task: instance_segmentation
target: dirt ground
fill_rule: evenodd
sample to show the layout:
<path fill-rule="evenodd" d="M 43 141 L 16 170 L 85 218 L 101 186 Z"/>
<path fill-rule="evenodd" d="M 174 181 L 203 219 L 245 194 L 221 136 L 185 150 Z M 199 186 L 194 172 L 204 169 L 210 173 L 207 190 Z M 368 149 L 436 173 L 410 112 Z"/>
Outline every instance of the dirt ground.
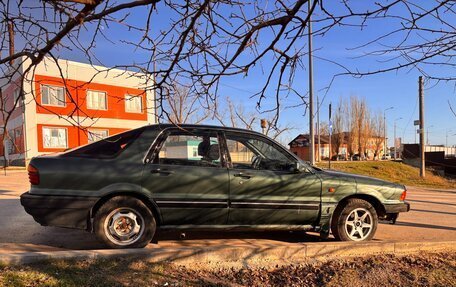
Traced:
<path fill-rule="evenodd" d="M 202 268 L 188 268 L 171 264 L 155 264 L 139 259 L 119 259 L 92 261 L 63 261 L 43 263 L 25 266 L 5 267 L 0 267 L 0 286 L 7 286 L 182 286 L 456 286 L 456 253 L 422 253 L 417 255 L 398 256 L 384 255 L 363 258 L 337 259 L 324 262 L 320 261 L 313 261 L 300 265 L 277 266 L 271 269 L 261 268 L 215 269 L 209 270 Z"/>

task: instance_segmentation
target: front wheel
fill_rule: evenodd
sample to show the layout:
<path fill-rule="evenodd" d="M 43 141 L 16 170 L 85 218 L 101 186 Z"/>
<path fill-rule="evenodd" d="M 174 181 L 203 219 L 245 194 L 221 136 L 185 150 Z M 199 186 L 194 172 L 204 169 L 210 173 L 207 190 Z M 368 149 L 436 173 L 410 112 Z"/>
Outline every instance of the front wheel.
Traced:
<path fill-rule="evenodd" d="M 372 239 L 376 231 L 378 223 L 378 217 L 375 208 L 367 201 L 360 199 L 350 199 L 341 207 L 336 209 L 331 224 L 331 230 L 336 240 L 345 241 L 366 241 Z"/>
<path fill-rule="evenodd" d="M 145 247 L 151 241 L 156 230 L 156 223 L 153 214 L 145 204 L 140 200 L 136 198 L 125 196 L 118 196 L 112 198 L 103 204 L 96 213 L 94 219 L 94 230 L 98 239 L 111 248 L 140 248 Z"/>

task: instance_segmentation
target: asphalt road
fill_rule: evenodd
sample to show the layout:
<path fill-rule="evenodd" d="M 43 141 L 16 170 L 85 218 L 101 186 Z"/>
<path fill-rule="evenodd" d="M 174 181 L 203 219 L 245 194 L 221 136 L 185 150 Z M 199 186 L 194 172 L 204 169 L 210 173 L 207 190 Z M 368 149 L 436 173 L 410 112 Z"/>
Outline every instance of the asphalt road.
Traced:
<path fill-rule="evenodd" d="M 27 176 L 24 171 L 8 171 L 6 176 L 0 173 L 0 254 L 7 253 L 75 249 L 100 249 L 104 247 L 97 242 L 94 235 L 84 231 L 52 227 L 44 227 L 35 222 L 32 217 L 25 213 L 19 201 L 19 195 L 29 188 Z M 396 225 L 380 223 L 374 241 L 380 242 L 391 241 L 447 241 L 456 240 L 456 191 L 441 191 L 409 187 L 407 200 L 412 204 L 412 210 L 408 213 L 401 214 Z M 179 239 L 180 232 L 168 232 L 160 234 L 158 238 L 158 244 L 150 244 L 149 248 L 177 246 L 195 246 L 249 244 L 280 245 L 298 244 L 302 242 L 312 242 L 321 240 L 318 236 L 312 233 L 306 234 L 302 232 L 218 232 L 186 232 L 186 240 Z"/>

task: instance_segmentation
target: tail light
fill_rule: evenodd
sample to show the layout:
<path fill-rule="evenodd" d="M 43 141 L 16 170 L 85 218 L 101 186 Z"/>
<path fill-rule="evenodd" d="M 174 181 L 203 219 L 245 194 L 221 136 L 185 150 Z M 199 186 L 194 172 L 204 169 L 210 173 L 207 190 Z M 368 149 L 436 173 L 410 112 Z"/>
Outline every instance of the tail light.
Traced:
<path fill-rule="evenodd" d="M 401 195 L 400 200 L 403 201 L 406 199 L 407 192 L 408 191 L 404 190 Z"/>
<path fill-rule="evenodd" d="M 29 181 L 32 185 L 39 185 L 40 181 L 39 172 L 37 168 L 30 164 L 29 164 L 27 168 L 28 173 Z"/>

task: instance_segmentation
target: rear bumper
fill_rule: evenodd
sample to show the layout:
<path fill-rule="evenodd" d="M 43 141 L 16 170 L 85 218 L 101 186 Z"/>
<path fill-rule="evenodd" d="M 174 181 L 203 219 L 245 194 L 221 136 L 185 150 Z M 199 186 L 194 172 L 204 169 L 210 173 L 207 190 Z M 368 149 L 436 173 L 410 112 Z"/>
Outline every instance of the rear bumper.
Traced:
<path fill-rule="evenodd" d="M 406 202 L 398 204 L 396 204 L 384 205 L 386 213 L 387 214 L 391 214 L 403 212 L 408 212 L 410 209 L 410 204 Z"/>
<path fill-rule="evenodd" d="M 95 203 L 97 202 L 98 198 L 94 197 L 59 196 L 43 195 L 34 195 L 27 192 L 22 194 L 20 200 L 22 205 L 27 213 L 33 216 L 34 220 L 44 226 L 53 226 L 83 229 L 87 229 L 90 216 L 90 212 Z"/>

